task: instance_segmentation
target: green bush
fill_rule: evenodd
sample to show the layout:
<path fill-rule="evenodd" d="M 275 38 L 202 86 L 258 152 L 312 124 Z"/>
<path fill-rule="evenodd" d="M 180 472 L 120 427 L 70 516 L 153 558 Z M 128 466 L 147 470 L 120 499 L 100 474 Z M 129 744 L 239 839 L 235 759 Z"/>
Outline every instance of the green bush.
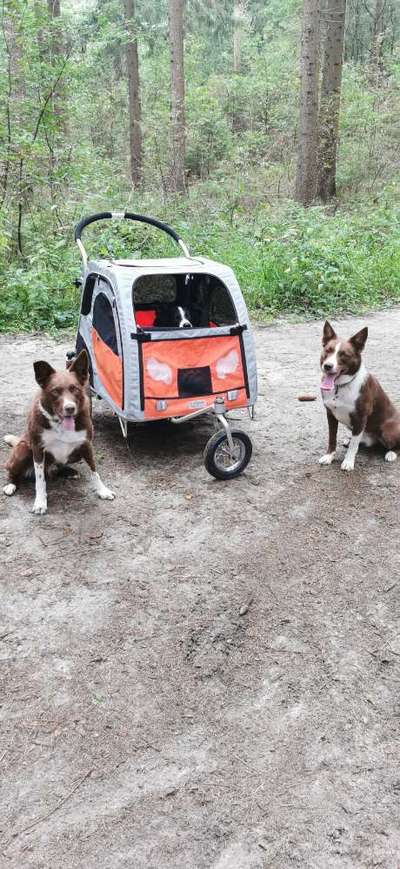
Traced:
<path fill-rule="evenodd" d="M 147 198 L 141 210 L 165 220 L 178 230 L 192 251 L 226 263 L 234 269 L 251 311 L 258 319 L 288 312 L 301 316 L 321 316 L 349 312 L 355 313 L 387 305 L 400 299 L 400 211 L 393 188 L 380 203 L 366 203 L 354 210 L 338 211 L 332 215 L 320 207 L 304 210 L 289 202 L 275 209 L 260 204 L 251 214 L 239 206 L 226 209 L 230 194 L 225 186 L 210 184 L 185 201 L 178 199 L 163 203 Z M 76 326 L 80 296 L 73 283 L 79 272 L 79 256 L 68 231 L 68 240 L 50 237 L 47 243 L 31 244 L 32 250 L 24 263 L 14 260 L 0 270 L 0 330 L 53 330 Z M 177 252 L 170 240 L 154 229 L 125 223 L 105 223 L 89 230 L 86 239 L 88 250 L 99 256 L 169 256 Z"/>

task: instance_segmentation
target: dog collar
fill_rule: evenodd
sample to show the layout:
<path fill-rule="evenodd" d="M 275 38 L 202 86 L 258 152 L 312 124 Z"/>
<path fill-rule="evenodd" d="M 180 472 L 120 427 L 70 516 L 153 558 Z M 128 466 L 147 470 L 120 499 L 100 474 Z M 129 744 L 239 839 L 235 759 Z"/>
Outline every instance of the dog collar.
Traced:
<path fill-rule="evenodd" d="M 339 384 L 335 384 L 335 395 L 337 395 L 338 391 L 342 388 L 350 384 L 356 377 L 358 373 L 358 370 L 351 378 L 343 383 Z"/>
<path fill-rule="evenodd" d="M 48 421 L 52 423 L 56 423 L 60 421 L 59 420 L 58 417 L 54 416 L 51 415 L 43 406 L 40 400 L 39 402 L 39 409 L 42 414 Z"/>

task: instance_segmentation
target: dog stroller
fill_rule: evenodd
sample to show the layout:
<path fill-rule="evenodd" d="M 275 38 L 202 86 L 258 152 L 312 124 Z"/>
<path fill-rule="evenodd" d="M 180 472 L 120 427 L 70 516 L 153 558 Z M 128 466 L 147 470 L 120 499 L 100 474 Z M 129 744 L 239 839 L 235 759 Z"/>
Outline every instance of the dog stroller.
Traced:
<path fill-rule="evenodd" d="M 104 400 L 117 415 L 125 438 L 128 422 L 147 422 L 164 419 L 179 424 L 206 413 L 215 415 L 220 427 L 207 443 L 204 454 L 205 468 L 217 479 L 230 479 L 241 473 L 251 459 L 252 445 L 247 433 L 230 426 L 226 414 L 233 409 L 247 407 L 252 418 L 257 394 L 256 361 L 247 308 L 232 269 L 203 257 L 191 256 L 182 240 L 172 228 L 155 219 L 127 212 L 117 213 L 103 212 L 83 218 L 74 230 L 83 262 L 81 306 L 75 353 L 86 349 L 89 359 L 90 389 L 92 394 Z M 181 247 L 181 256 L 174 258 L 146 259 L 102 259 L 89 261 L 81 239 L 82 231 L 90 224 L 105 219 L 127 219 L 144 223 L 164 231 Z M 190 328 L 156 327 L 157 311 L 161 305 L 166 311 L 181 306 L 190 312 Z"/>

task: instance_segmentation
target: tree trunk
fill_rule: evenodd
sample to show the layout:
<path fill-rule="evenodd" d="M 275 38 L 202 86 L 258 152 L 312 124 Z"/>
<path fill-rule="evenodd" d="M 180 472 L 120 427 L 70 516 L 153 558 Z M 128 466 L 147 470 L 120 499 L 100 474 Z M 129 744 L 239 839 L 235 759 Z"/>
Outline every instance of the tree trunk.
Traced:
<path fill-rule="evenodd" d="M 375 0 L 373 12 L 372 29 L 372 35 L 370 53 L 370 79 L 372 83 L 374 83 L 380 71 L 382 71 L 382 54 L 384 30 L 384 22 L 385 0 Z"/>
<path fill-rule="evenodd" d="M 40 62 L 43 63 L 47 60 L 47 56 L 45 35 L 44 31 L 45 19 L 44 11 L 45 7 L 42 0 L 34 0 L 34 5 L 33 3 L 35 17 L 35 21 L 37 32 L 37 42 L 39 50 Z"/>
<path fill-rule="evenodd" d="M 325 202 L 336 194 L 336 165 L 342 73 L 346 4 L 346 0 L 329 0 L 327 12 L 327 24 L 325 41 L 319 117 L 318 191 L 318 196 Z"/>
<path fill-rule="evenodd" d="M 320 0 L 304 0 L 300 68 L 300 107 L 299 130 L 299 143 L 295 193 L 296 200 L 306 206 L 312 203 L 316 193 L 317 177 L 318 119 L 319 60 L 320 20 Z"/>
<path fill-rule="evenodd" d="M 234 73 L 240 73 L 241 69 L 241 52 L 242 34 L 244 11 L 244 0 L 234 0 L 233 7 L 233 69 Z"/>
<path fill-rule="evenodd" d="M 8 196 L 17 206 L 16 246 L 17 250 L 22 256 L 22 222 L 25 203 L 25 189 L 23 175 L 23 161 L 18 152 L 18 147 L 15 143 L 21 131 L 25 130 L 27 122 L 25 100 L 26 96 L 23 69 L 23 37 L 21 31 L 21 20 L 18 9 L 12 1 L 4 0 L 2 14 L 2 25 L 4 44 L 6 73 L 5 104 L 6 148 L 4 161 L 1 168 L 1 207 Z"/>
<path fill-rule="evenodd" d="M 47 6 L 51 31 L 50 40 L 50 48 L 52 64 L 56 71 L 62 66 L 64 58 L 65 50 L 61 21 L 61 15 L 60 0 L 47 0 Z M 58 132 L 66 135 L 68 131 L 66 105 L 66 96 L 65 89 L 61 81 L 52 99 L 52 107 L 57 123 Z"/>
<path fill-rule="evenodd" d="M 2 206 L 7 196 L 9 177 L 12 166 L 11 160 L 12 148 L 12 122 L 14 89 L 17 78 L 16 73 L 20 63 L 16 64 L 16 60 L 20 61 L 20 55 L 18 51 L 17 58 L 15 50 L 18 46 L 18 42 L 16 36 L 15 20 L 8 7 L 8 5 L 5 1 L 3 8 L 2 15 L 2 26 L 4 46 L 7 81 L 7 90 L 4 94 L 6 137 L 7 143 L 5 151 L 5 156 L 2 162 L 1 173 L 2 174 L 1 183 L 2 191 L 0 204 Z"/>
<path fill-rule="evenodd" d="M 362 30 L 361 7 L 362 0 L 347 0 L 347 9 L 345 31 L 344 61 L 353 60 L 357 62 L 361 59 L 362 35 Z"/>
<path fill-rule="evenodd" d="M 184 0 L 169 0 L 169 29 L 171 72 L 171 113 L 172 135 L 172 148 L 170 178 L 172 190 L 176 192 L 184 192 L 186 187 L 185 178 L 185 146 L 186 142 L 185 127 L 185 93 L 184 70 L 184 39 L 183 20 Z"/>
<path fill-rule="evenodd" d="M 126 57 L 128 80 L 129 124 L 130 158 L 131 175 L 133 186 L 138 189 L 141 185 L 143 178 L 143 149 L 141 119 L 140 81 L 139 72 L 138 42 L 135 33 L 135 11 L 134 0 L 124 0 L 126 25 L 129 33 L 129 38 L 126 44 Z"/>

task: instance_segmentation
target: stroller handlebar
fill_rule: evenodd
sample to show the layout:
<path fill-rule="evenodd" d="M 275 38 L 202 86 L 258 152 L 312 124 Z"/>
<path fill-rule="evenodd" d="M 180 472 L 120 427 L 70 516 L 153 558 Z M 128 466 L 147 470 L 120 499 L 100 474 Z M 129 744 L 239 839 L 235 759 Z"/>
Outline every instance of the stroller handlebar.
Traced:
<path fill-rule="evenodd" d="M 171 237 L 181 248 L 184 255 L 190 257 L 189 252 L 185 244 L 178 234 L 170 227 L 166 224 L 154 218 L 130 212 L 112 212 L 108 211 L 90 215 L 82 219 L 75 227 L 74 234 L 74 238 L 78 245 L 86 267 L 87 261 L 87 257 L 86 252 L 81 241 L 81 236 L 83 229 L 92 223 L 106 219 L 126 219 L 144 223 L 155 227 L 163 231 Z"/>

